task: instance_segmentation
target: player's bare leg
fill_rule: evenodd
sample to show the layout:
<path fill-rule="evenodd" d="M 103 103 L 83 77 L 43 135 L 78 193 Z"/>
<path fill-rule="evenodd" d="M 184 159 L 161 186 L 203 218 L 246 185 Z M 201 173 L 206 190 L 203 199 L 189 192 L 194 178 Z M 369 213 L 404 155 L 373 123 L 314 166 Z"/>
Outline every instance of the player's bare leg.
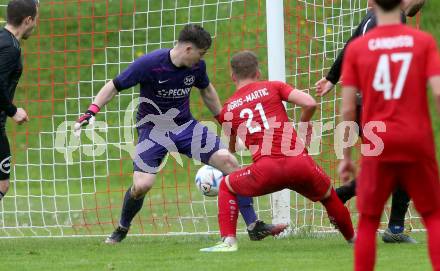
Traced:
<path fill-rule="evenodd" d="M 226 149 L 220 149 L 214 153 L 210 158 L 208 163 L 212 166 L 223 172 L 226 176 L 227 175 L 239 169 L 240 167 L 238 162 L 234 155 L 233 155 Z"/>
<path fill-rule="evenodd" d="M 127 191 L 125 195 L 121 213 L 121 218 L 118 226 L 115 230 L 105 241 L 107 243 L 112 244 L 121 242 L 125 238 L 127 234 L 132 220 L 142 207 L 145 195 L 151 188 L 154 184 L 156 178 L 155 174 L 146 173 L 138 171 L 135 171 L 133 175 L 133 184 Z"/>
<path fill-rule="evenodd" d="M 4 179 L 6 180 L 0 180 L 0 200 L 2 200 L 2 199 L 6 194 L 9 189 L 9 179 Z"/>

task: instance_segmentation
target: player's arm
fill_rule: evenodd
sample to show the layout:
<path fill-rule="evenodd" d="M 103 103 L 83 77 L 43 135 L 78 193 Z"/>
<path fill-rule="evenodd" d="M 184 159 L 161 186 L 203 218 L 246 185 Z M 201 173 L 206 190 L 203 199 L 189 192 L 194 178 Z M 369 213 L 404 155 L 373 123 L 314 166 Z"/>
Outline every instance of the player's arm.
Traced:
<path fill-rule="evenodd" d="M 348 124 L 343 136 L 343 142 L 339 142 L 337 143 L 349 142 L 350 129 L 353 128 L 351 124 L 356 120 L 356 94 L 358 90 L 359 82 L 356 59 L 357 52 L 351 46 L 347 48 L 346 55 L 343 66 L 343 72 L 344 80 L 342 90 L 342 105 L 341 107 L 342 121 Z M 339 162 L 338 170 L 341 180 L 345 185 L 355 174 L 356 169 L 351 158 L 351 144 L 347 147 L 343 148 L 343 159 Z"/>
<path fill-rule="evenodd" d="M 296 89 L 292 89 L 289 94 L 287 100 L 291 104 L 300 106 L 302 109 L 300 120 L 302 122 L 310 122 L 315 111 L 317 106 L 317 104 L 314 98 L 310 95 L 304 92 L 300 91 Z"/>
<path fill-rule="evenodd" d="M 357 88 L 350 86 L 344 86 L 342 89 L 342 109 L 341 107 L 342 115 L 342 121 L 351 123 L 355 122 L 356 118 L 356 96 Z M 355 168 L 352 159 L 351 155 L 352 151 L 352 147 L 348 146 L 343 149 L 343 159 L 340 163 L 338 169 L 339 174 L 342 181 L 344 183 L 348 182 L 355 173 Z M 344 142 L 348 142 L 348 138 L 350 134 L 351 125 L 347 125 L 346 129 L 344 132 Z"/>
<path fill-rule="evenodd" d="M 93 102 L 93 104 L 97 105 L 100 109 L 101 108 L 111 101 L 118 92 L 118 91 L 115 86 L 113 80 L 111 80 L 104 85 L 98 93 Z"/>
<path fill-rule="evenodd" d="M 8 85 L 8 83 L 12 69 L 10 68 L 17 65 L 16 61 L 20 61 L 15 48 L 11 47 L 4 47 L 0 52 L 0 111 L 5 111 L 6 115 L 12 118 L 17 124 L 21 124 L 29 120 L 26 112 L 23 108 L 18 108 L 14 105 L 9 96 L 10 92 Z"/>
<path fill-rule="evenodd" d="M 431 37 L 429 42 L 428 53 L 426 54 L 426 58 L 427 62 L 426 67 L 427 74 L 426 75 L 428 79 L 428 83 L 432 90 L 437 110 L 440 114 L 440 55 L 435 41 L 433 37 Z"/>
<path fill-rule="evenodd" d="M 135 61 L 125 70 L 115 78 L 104 85 L 98 93 L 93 102 L 88 108 L 84 114 L 78 118 L 74 126 L 74 131 L 79 134 L 81 127 L 85 126 L 94 121 L 94 116 L 99 112 L 101 108 L 111 101 L 117 93 L 125 89 L 127 89 L 140 83 L 142 79 L 146 77 L 147 67 L 149 59 L 145 56 L 140 58 Z"/>
<path fill-rule="evenodd" d="M 428 82 L 432 90 L 436 106 L 437 110 L 437 111 L 440 115 L 440 76 L 434 76 L 430 78 Z"/>
<path fill-rule="evenodd" d="M 221 110 L 221 107 L 220 100 L 216 91 L 214 87 L 210 82 L 209 84 L 206 88 L 202 89 L 200 89 L 200 93 L 203 101 L 204 101 L 204 103 L 213 114 L 216 118 L 218 116 Z"/>
<path fill-rule="evenodd" d="M 343 59 L 348 44 L 356 38 L 363 35 L 363 33 L 369 30 L 372 26 L 369 20 L 371 16 L 367 14 L 367 15 L 358 26 L 351 36 L 347 41 L 344 46 L 342 50 L 340 51 L 326 76 L 321 79 L 315 83 L 317 95 L 319 96 L 323 96 L 333 89 L 335 85 L 339 82 L 341 76 Z"/>
<path fill-rule="evenodd" d="M 303 139 L 307 147 L 310 144 L 312 135 L 312 128 L 313 126 L 311 120 L 317 106 L 317 104 L 314 98 L 308 94 L 304 92 L 300 91 L 296 89 L 292 89 L 287 97 L 287 101 L 292 104 L 300 106 L 302 110 L 301 109 L 300 123 L 298 123 L 298 136 Z"/>
<path fill-rule="evenodd" d="M 88 108 L 86 112 L 80 117 L 79 117 L 74 126 L 74 131 L 79 132 L 82 126 L 85 126 L 94 121 L 94 116 L 99 112 L 101 108 L 111 101 L 118 92 L 112 80 L 104 85 L 98 93 L 93 102 Z"/>

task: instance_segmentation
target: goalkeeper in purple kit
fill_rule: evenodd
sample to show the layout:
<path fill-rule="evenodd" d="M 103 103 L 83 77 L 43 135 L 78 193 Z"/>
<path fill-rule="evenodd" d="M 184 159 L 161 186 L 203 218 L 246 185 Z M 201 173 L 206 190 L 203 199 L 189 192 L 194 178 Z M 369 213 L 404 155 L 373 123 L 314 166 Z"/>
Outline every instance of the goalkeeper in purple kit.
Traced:
<path fill-rule="evenodd" d="M 239 169 L 239 165 L 236 159 L 221 142 L 218 136 L 209 131 L 207 127 L 198 122 L 191 114 L 189 104 L 190 93 L 193 86 L 199 89 L 204 103 L 215 116 L 219 114 L 221 106 L 216 90 L 210 82 L 206 72 L 206 64 L 202 59 L 211 45 L 211 35 L 198 25 L 188 24 L 180 32 L 177 44 L 173 48 L 156 50 L 137 59 L 125 70 L 101 89 L 85 114 L 80 117 L 75 125 L 75 130 L 78 131 L 90 122 L 103 106 L 110 102 L 118 92 L 140 84 L 140 102 L 137 114 L 137 124 L 138 140 L 133 161 L 134 170 L 133 177 L 133 184 L 126 192 L 122 208 L 121 218 L 118 226 L 112 234 L 106 239 L 106 243 L 119 243 L 125 238 L 134 217 L 142 207 L 145 196 L 154 184 L 156 177 L 156 173 L 160 170 L 163 159 L 168 152 L 177 152 L 212 166 L 227 174 Z M 266 224 L 258 219 L 252 205 L 252 198 L 246 197 L 239 197 L 239 203 L 240 211 L 246 222 L 251 240 L 260 240 L 269 235 L 277 235 L 288 226 L 283 224 L 277 225 Z"/>

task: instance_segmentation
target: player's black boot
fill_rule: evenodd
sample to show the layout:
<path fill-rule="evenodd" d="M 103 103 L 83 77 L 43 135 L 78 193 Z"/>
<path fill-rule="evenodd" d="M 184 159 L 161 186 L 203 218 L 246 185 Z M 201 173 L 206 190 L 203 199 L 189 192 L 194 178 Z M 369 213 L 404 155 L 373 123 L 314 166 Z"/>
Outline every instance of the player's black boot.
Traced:
<path fill-rule="evenodd" d="M 105 241 L 105 243 L 109 244 L 113 244 L 121 242 L 126 236 L 128 232 L 128 230 L 129 229 L 118 226 L 114 231 Z"/>
<path fill-rule="evenodd" d="M 248 226 L 247 229 L 249 236 L 250 240 L 255 241 L 261 240 L 270 235 L 275 236 L 279 235 L 279 234 L 285 230 L 288 226 L 287 224 L 267 224 L 260 220 L 256 220 L 256 221 Z"/>
<path fill-rule="evenodd" d="M 418 243 L 415 239 L 404 233 L 392 233 L 390 229 L 388 227 L 384 232 L 382 236 L 382 240 L 386 243 L 407 243 L 414 244 Z"/>

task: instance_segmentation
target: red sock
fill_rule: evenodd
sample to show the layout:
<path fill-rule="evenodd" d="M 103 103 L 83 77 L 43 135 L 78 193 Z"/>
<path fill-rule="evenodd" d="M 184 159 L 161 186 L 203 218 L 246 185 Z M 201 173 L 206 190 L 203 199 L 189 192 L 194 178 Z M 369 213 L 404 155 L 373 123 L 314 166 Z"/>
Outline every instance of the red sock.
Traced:
<path fill-rule="evenodd" d="M 439 243 L 440 237 L 440 212 L 437 212 L 423 217 L 427 231 L 428 238 L 428 245 L 429 253 L 434 271 L 440 271 L 440 241 Z"/>
<path fill-rule="evenodd" d="M 380 220 L 380 216 L 378 217 L 360 214 L 357 237 L 355 243 L 355 260 L 354 258 L 355 271 L 369 271 L 374 270 L 375 261 L 376 255 L 376 232 L 379 225 Z"/>
<path fill-rule="evenodd" d="M 238 215 L 239 210 L 237 202 L 237 198 L 236 194 L 232 193 L 228 188 L 225 181 L 225 178 L 222 179 L 224 180 L 220 183 L 218 199 L 218 219 L 220 230 L 221 237 L 236 237 L 236 231 Z"/>
<path fill-rule="evenodd" d="M 336 224 L 337 227 L 342 234 L 346 240 L 351 240 L 354 236 L 354 231 L 349 211 L 342 203 L 338 197 L 334 189 L 332 187 L 331 193 L 329 197 L 321 201 L 327 211 L 329 217 L 332 222 Z"/>

